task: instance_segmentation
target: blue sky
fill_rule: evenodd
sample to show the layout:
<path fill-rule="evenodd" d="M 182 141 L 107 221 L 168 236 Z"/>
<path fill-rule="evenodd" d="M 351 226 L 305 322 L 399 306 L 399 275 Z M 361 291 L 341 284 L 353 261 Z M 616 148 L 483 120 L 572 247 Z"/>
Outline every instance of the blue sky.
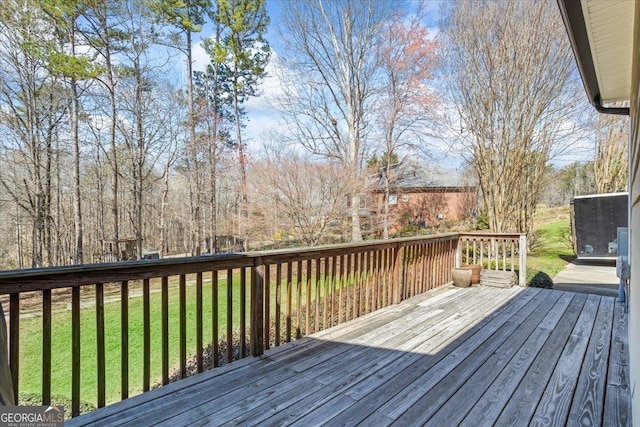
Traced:
<path fill-rule="evenodd" d="M 281 88 L 278 81 L 273 75 L 273 64 L 270 64 L 267 69 L 269 76 L 265 78 L 261 87 L 262 91 L 262 96 L 250 99 L 245 106 L 247 110 L 247 121 L 244 133 L 248 146 L 249 153 L 259 153 L 267 132 L 278 129 L 280 118 L 268 104 L 269 98 L 278 94 Z M 280 23 L 280 0 L 267 0 L 267 8 L 271 21 L 266 38 L 274 52 L 275 57 L 282 48 L 282 42 L 277 28 Z M 452 144 L 437 138 L 431 138 L 427 143 L 435 148 L 436 156 L 443 167 L 454 168 L 459 168 L 463 162 L 454 149 L 448 147 Z M 194 57 L 194 70 L 203 69 L 210 59 L 199 45 L 201 39 L 211 36 L 213 28 L 209 25 L 205 25 L 202 32 L 194 37 L 193 53 Z M 425 24 L 434 36 L 439 32 L 438 23 L 440 7 L 444 0 L 428 0 L 423 2 L 426 14 Z M 570 161 L 575 161 L 575 155 L 570 155 L 568 160 L 558 159 L 560 163 L 566 163 Z M 411 1 L 410 4 L 417 6 L 418 1 Z"/>
<path fill-rule="evenodd" d="M 268 104 L 268 99 L 280 92 L 280 85 L 278 81 L 273 75 L 273 64 L 269 64 L 267 71 L 270 75 L 263 81 L 261 88 L 263 93 L 260 97 L 250 99 L 246 104 L 247 112 L 247 121 L 245 131 L 245 138 L 248 143 L 250 152 L 261 148 L 265 133 L 273 129 L 277 129 L 280 118 Z M 267 0 L 267 9 L 271 21 L 266 37 L 275 55 L 282 49 L 282 41 L 277 28 L 280 23 L 280 0 Z M 211 25 L 205 25 L 202 31 L 194 39 L 193 49 L 194 69 L 199 70 L 203 69 L 209 61 L 208 56 L 200 46 L 200 40 L 211 36 L 213 29 Z M 425 23 L 434 36 L 438 33 L 437 23 L 441 1 L 431 0 L 423 3 L 427 13 L 427 18 Z M 417 6 L 418 2 L 410 1 L 411 5 Z"/>

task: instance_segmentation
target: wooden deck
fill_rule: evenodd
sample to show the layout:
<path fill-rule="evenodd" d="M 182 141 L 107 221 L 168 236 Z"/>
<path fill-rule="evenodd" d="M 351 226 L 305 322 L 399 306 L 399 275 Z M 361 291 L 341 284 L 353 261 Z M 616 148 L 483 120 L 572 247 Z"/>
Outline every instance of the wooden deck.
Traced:
<path fill-rule="evenodd" d="M 89 424 L 106 425 L 300 425 L 448 425 L 605 425 L 622 426 L 631 424 L 628 376 L 627 316 L 623 306 L 610 297 L 530 288 L 505 289 L 478 287 L 463 289 L 445 287 L 295 342 L 267 351 L 263 357 L 246 359 L 228 366 L 183 380 L 71 420 L 69 426 Z"/>

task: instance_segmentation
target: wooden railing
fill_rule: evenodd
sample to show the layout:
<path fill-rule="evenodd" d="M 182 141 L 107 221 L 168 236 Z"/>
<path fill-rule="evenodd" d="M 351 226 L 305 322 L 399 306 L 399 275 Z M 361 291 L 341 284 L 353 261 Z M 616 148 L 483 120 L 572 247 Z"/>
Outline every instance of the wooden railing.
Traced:
<path fill-rule="evenodd" d="M 508 271 L 514 272 L 518 269 L 519 285 L 526 286 L 526 259 L 527 247 L 526 234 L 515 233 L 509 234 L 502 233 L 498 234 L 482 233 L 464 233 L 460 235 L 460 239 L 456 256 L 456 266 L 469 265 L 482 265 L 485 269 Z"/>
<path fill-rule="evenodd" d="M 450 282 L 452 268 L 460 251 L 458 233 L 433 236 L 311 248 L 239 254 L 11 271 L 0 272 L 0 303 L 4 300 L 9 319 L 9 357 L 16 403 L 21 391 L 21 373 L 39 370 L 41 403 L 49 406 L 63 390 L 52 394 L 52 386 L 61 377 L 70 378 L 71 414 L 79 415 L 81 402 L 95 402 L 97 408 L 111 402 L 105 385 L 115 382 L 121 399 L 127 399 L 130 393 L 150 390 L 157 378 L 161 384 L 250 355 L 259 355 L 266 349 L 344 322 Z M 31 347 L 21 346 L 21 325 L 31 333 L 38 332 L 39 343 Z M 52 356 L 52 343 L 71 330 L 68 348 L 59 348 Z M 131 379 L 130 372 L 136 369 L 129 361 L 141 358 L 141 374 Z M 95 378 L 95 388 L 83 388 L 88 368 L 93 370 L 91 384 Z M 87 338 L 86 331 L 95 329 L 95 335 Z M 172 377 L 170 366 L 178 367 Z"/>
<path fill-rule="evenodd" d="M 4 313 L 3 312 L 2 306 L 0 303 L 0 406 L 10 405 L 14 403 L 14 399 L 11 373 L 9 368 L 7 331 Z"/>

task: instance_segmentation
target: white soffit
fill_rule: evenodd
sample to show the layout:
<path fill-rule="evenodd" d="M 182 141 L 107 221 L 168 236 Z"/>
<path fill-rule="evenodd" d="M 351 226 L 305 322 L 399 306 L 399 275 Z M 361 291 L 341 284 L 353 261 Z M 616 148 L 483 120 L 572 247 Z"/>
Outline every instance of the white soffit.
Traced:
<path fill-rule="evenodd" d="M 635 0 L 581 0 L 583 13 L 602 103 L 629 100 L 632 64 L 633 32 Z"/>

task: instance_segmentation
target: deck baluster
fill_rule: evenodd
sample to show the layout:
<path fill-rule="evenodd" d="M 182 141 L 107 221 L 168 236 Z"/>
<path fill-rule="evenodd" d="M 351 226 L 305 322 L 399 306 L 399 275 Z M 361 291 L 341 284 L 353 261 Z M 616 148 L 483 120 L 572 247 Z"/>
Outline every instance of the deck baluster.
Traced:
<path fill-rule="evenodd" d="M 97 406 L 100 408 L 105 406 L 105 346 L 104 323 L 104 287 L 102 283 L 95 284 L 96 304 L 96 336 L 97 358 Z"/>
<path fill-rule="evenodd" d="M 168 284 L 168 276 L 163 276 L 161 280 L 161 318 L 162 344 L 162 384 L 165 385 L 169 383 L 169 307 Z"/>
<path fill-rule="evenodd" d="M 77 285 L 72 287 L 72 411 L 71 409 L 72 416 L 77 416 L 80 412 L 80 370 L 81 366 L 80 357 L 80 286 Z M 16 387 L 17 381 L 17 372 L 14 380 L 14 387 Z M 13 318 L 12 320 L 12 327 L 13 325 Z"/>
<path fill-rule="evenodd" d="M 203 356 L 203 272 L 197 272 L 196 275 L 196 358 L 197 372 L 200 373 L 204 371 Z"/>
<path fill-rule="evenodd" d="M 42 348 L 42 405 L 49 406 L 51 403 L 51 345 L 52 341 L 51 328 L 51 301 L 51 289 L 43 290 L 43 314 L 42 323 L 43 327 Z"/>
<path fill-rule="evenodd" d="M 19 369 L 20 363 L 19 359 L 20 355 L 19 349 L 20 327 L 20 293 L 12 293 L 10 296 L 10 307 L 9 346 L 10 344 L 9 355 L 10 368 L 12 376 L 14 400 L 16 405 L 18 404 L 19 390 Z M 75 344 L 73 353 L 75 357 Z M 74 321 L 74 327 L 76 326 Z M 75 333 L 75 327 L 73 331 Z"/>
<path fill-rule="evenodd" d="M 227 363 L 231 363 L 233 358 L 233 309 L 232 311 L 233 303 L 233 270 L 228 268 L 226 275 L 226 311 L 227 315 L 226 324 L 226 343 Z"/>
<path fill-rule="evenodd" d="M 150 388 L 150 314 L 150 280 L 145 278 L 143 281 L 143 391 L 148 391 Z"/>
<path fill-rule="evenodd" d="M 179 278 L 179 322 L 180 334 L 179 338 L 180 352 L 180 377 L 185 378 L 187 374 L 186 367 L 187 350 L 186 347 L 186 280 L 186 274 L 181 274 Z"/>
<path fill-rule="evenodd" d="M 215 269 L 212 273 L 212 352 L 213 366 L 218 367 L 220 363 L 219 360 L 219 271 Z"/>

